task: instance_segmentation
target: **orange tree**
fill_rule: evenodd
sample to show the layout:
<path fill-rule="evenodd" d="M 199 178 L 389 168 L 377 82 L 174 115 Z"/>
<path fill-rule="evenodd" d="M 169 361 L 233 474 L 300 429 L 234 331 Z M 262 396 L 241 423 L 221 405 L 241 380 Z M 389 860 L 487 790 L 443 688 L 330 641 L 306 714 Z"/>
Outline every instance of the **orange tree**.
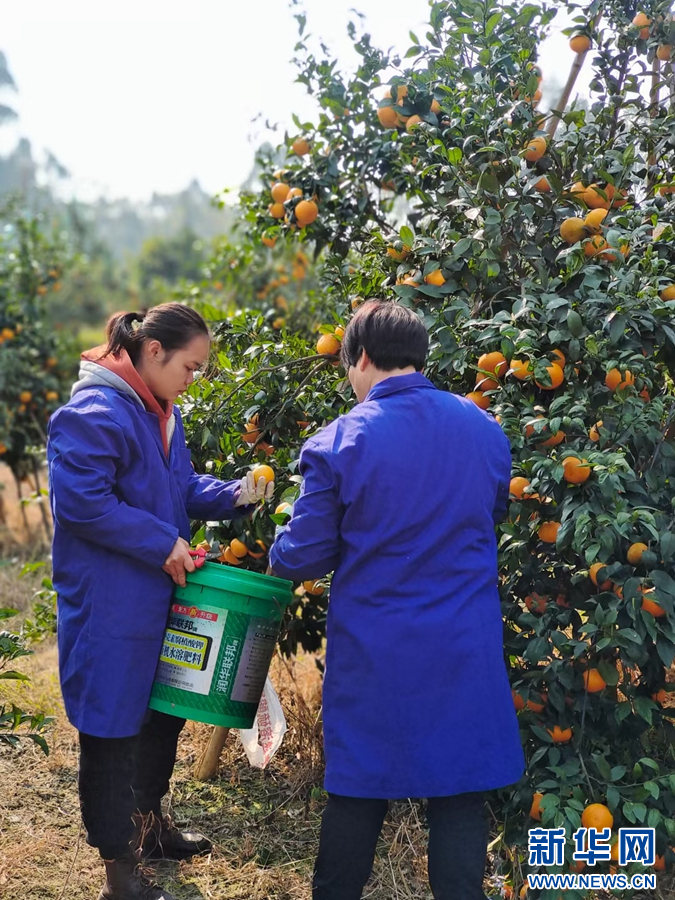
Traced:
<path fill-rule="evenodd" d="M 28 472 L 35 474 L 35 451 L 44 447 L 48 417 L 65 398 L 66 379 L 72 374 L 64 339 L 58 336 L 47 320 L 47 308 L 50 296 L 60 288 L 65 250 L 60 244 L 49 239 L 41 232 L 38 220 L 25 218 L 8 208 L 0 218 L 4 226 L 0 238 L 0 460 L 8 464 L 17 480 L 24 478 Z"/>
<path fill-rule="evenodd" d="M 673 22 L 664 4 L 649 3 L 639 17 L 618 2 L 548 6 L 525 2 L 500 7 L 489 0 L 465 0 L 460 4 L 431 2 L 429 31 L 399 59 L 383 54 L 350 28 L 360 63 L 353 76 L 342 76 L 333 61 L 314 57 L 299 14 L 298 77 L 319 102 L 319 117 L 287 136 L 285 169 L 274 174 L 269 158 L 263 192 L 242 198 L 252 239 L 272 235 L 285 246 L 311 246 L 321 264 L 323 317 L 329 331 L 366 297 L 384 297 L 416 309 L 429 329 L 431 349 L 427 373 L 439 388 L 468 395 L 501 422 L 513 449 L 512 503 L 507 521 L 500 526 L 500 575 L 506 652 L 528 765 L 523 781 L 499 797 L 504 870 L 517 889 L 527 828 L 537 823 L 575 830 L 590 803 L 602 804 L 599 819 L 588 811 L 582 821 L 655 827 L 660 866 L 670 862 L 675 835 L 675 773 L 666 673 L 675 656 L 674 411 L 672 388 L 675 346 L 672 312 L 675 302 L 675 115 L 666 100 L 672 93 Z M 250 439 L 272 444 L 280 492 L 292 495 L 301 438 L 341 411 L 348 400 L 339 371 L 315 363 L 302 336 L 285 334 L 281 343 L 265 330 L 261 319 L 243 313 L 220 326 L 220 376 L 196 388 L 190 428 L 194 445 L 210 450 L 200 462 L 230 475 L 253 462 Z M 559 9 L 572 13 L 569 85 L 549 116 L 541 113 L 537 50 Z M 574 78 L 582 64 L 593 68 L 590 108 L 566 108 Z M 326 604 L 321 584 L 299 588 L 299 615 Z M 271 519 L 260 513 L 261 541 L 269 542 Z M 243 438 L 222 434 L 230 424 Z"/>

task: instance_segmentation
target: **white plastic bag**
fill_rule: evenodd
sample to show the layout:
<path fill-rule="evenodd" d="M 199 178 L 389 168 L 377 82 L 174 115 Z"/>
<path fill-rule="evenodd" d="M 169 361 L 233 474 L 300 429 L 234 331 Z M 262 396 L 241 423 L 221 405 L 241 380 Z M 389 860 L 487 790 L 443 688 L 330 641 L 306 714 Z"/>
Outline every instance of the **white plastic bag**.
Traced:
<path fill-rule="evenodd" d="M 280 702 L 272 684 L 268 676 L 265 683 L 264 689 L 253 725 L 251 729 L 239 729 L 239 735 L 251 766 L 264 769 L 280 747 L 287 729 L 286 721 Z"/>

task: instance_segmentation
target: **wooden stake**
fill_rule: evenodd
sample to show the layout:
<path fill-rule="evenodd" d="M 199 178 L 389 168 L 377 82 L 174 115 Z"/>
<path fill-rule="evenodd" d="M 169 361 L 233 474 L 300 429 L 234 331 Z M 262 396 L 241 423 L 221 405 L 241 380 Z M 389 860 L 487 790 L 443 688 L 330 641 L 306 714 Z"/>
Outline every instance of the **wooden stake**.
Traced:
<path fill-rule="evenodd" d="M 215 777 L 218 771 L 220 756 L 229 736 L 230 729 L 214 725 L 209 742 L 196 768 L 196 778 L 200 781 L 205 781 Z"/>
<path fill-rule="evenodd" d="M 547 127 L 546 132 L 551 140 L 554 136 L 557 128 L 565 112 L 573 89 L 586 57 L 590 49 L 583 53 L 576 54 L 576 58 L 572 65 L 568 79 L 557 105 L 551 112 L 551 119 Z M 595 32 L 600 22 L 602 14 L 602 9 L 596 16 L 591 26 L 591 33 Z"/>
<path fill-rule="evenodd" d="M 52 535 L 50 522 L 47 516 L 44 502 L 45 498 L 42 494 L 39 473 L 39 466 L 36 455 L 31 456 L 36 487 L 37 500 L 40 510 L 43 524 L 48 545 L 51 543 Z"/>

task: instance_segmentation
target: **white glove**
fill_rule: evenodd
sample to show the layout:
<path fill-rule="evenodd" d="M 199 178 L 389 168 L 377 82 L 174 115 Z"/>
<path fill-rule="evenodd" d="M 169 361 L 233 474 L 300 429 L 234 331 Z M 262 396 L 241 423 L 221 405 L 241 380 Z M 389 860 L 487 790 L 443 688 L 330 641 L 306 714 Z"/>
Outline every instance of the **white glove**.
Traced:
<path fill-rule="evenodd" d="M 265 500 L 269 500 L 273 497 L 275 485 L 273 480 L 268 483 L 264 477 L 259 478 L 257 484 L 254 481 L 253 471 L 249 471 L 242 479 L 240 485 L 239 493 L 234 505 L 237 507 L 256 504 Z"/>

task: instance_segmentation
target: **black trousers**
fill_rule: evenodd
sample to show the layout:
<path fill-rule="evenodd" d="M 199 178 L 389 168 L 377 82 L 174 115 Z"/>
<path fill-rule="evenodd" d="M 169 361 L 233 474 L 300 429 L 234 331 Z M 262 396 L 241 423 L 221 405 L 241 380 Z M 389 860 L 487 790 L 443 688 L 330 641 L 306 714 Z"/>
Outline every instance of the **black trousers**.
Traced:
<path fill-rule="evenodd" d="M 482 885 L 485 867 L 489 828 L 483 793 L 466 793 L 459 795 L 428 799 L 427 815 L 429 827 L 428 860 L 429 880 L 434 900 L 486 900 Z M 352 798 L 330 794 L 322 820 L 319 851 L 314 873 L 312 900 L 359 900 L 372 870 L 377 842 L 388 807 L 387 800 Z"/>
<path fill-rule="evenodd" d="M 103 859 L 115 859 L 128 853 L 133 831 L 132 814 L 137 810 L 145 814 L 152 812 L 161 815 L 161 799 L 168 790 L 176 759 L 177 741 L 186 720 L 150 710 L 138 736 L 122 738 L 102 738 L 80 733 L 79 793 L 82 816 L 88 843 L 98 849 Z"/>

